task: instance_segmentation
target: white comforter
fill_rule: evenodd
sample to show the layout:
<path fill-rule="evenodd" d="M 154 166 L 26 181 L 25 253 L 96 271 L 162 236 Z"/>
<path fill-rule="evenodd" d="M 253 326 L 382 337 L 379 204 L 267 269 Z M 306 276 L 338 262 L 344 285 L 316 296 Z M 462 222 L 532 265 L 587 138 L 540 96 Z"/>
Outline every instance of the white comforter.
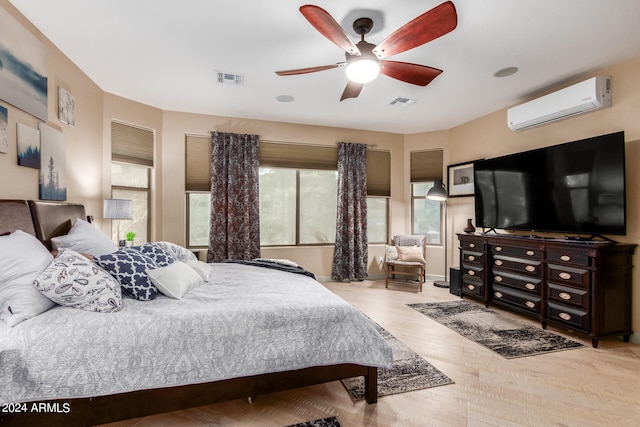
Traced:
<path fill-rule="evenodd" d="M 234 264 L 213 264 L 210 281 L 192 290 L 179 301 L 160 296 L 147 303 L 123 297 L 123 310 L 112 314 L 95 313 L 72 308 L 57 307 L 11 328 L 0 321 L 0 403 L 97 396 L 143 389 L 174 386 L 325 365 L 349 363 L 388 368 L 392 363 L 392 350 L 367 317 L 310 277 L 257 267 Z"/>

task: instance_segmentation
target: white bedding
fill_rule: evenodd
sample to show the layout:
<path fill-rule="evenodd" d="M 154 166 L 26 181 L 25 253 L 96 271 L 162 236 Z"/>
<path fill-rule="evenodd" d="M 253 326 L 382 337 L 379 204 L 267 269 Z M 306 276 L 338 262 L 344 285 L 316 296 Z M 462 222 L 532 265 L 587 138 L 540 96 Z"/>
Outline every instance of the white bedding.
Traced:
<path fill-rule="evenodd" d="M 347 363 L 389 368 L 393 362 L 391 349 L 367 317 L 311 278 L 296 274 L 239 264 L 213 264 L 209 282 L 196 287 L 178 301 L 161 295 L 152 301 L 139 301 L 124 297 L 121 312 L 97 313 L 71 308 L 57 307 L 11 328 L 0 321 L 0 403 L 72 398 L 105 395 L 143 389 L 173 386 L 317 366 Z"/>

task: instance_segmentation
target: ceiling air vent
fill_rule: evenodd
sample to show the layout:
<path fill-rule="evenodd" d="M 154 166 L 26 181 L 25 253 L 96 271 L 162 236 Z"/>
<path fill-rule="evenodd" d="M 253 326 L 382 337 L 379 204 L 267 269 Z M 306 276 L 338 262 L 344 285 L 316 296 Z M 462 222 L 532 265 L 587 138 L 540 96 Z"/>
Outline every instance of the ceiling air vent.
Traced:
<path fill-rule="evenodd" d="M 244 81 L 244 75 L 242 74 L 229 73 L 217 70 L 215 71 L 216 75 L 217 83 L 227 85 L 238 86 L 242 86 Z"/>
<path fill-rule="evenodd" d="M 396 107 L 405 108 L 417 102 L 416 100 L 408 98 L 398 97 L 389 103 L 389 105 L 396 106 Z"/>

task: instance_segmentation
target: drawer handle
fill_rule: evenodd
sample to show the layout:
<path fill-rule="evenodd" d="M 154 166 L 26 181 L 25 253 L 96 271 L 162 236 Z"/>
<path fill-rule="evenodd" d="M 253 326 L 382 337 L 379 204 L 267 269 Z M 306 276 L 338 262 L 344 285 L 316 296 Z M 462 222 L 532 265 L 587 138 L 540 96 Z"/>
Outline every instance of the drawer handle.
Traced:
<path fill-rule="evenodd" d="M 535 255 L 535 252 L 531 250 L 528 250 L 526 253 L 526 255 L 531 256 Z"/>
<path fill-rule="evenodd" d="M 559 258 L 563 261 L 567 262 L 571 260 L 571 257 L 568 255 L 564 255 L 560 256 L 561 257 Z"/>
<path fill-rule="evenodd" d="M 497 292 L 494 293 L 495 297 L 500 298 L 504 297 L 503 296 L 503 294 L 502 293 L 497 291 Z"/>
<path fill-rule="evenodd" d="M 468 284 L 467 287 L 468 289 L 473 291 L 475 288 L 475 286 L 471 284 Z"/>
<path fill-rule="evenodd" d="M 469 270 L 468 273 L 470 276 L 474 276 L 476 274 L 474 270 Z"/>
<path fill-rule="evenodd" d="M 560 312 L 558 316 L 562 319 L 566 321 L 572 320 L 571 319 L 571 315 L 567 313 L 563 312 Z"/>
<path fill-rule="evenodd" d="M 471 255 L 469 255 L 467 259 L 470 261 L 475 261 L 476 257 L 475 259 L 475 256 Z"/>
<path fill-rule="evenodd" d="M 501 260 L 496 260 L 495 259 L 494 264 L 499 266 L 503 265 L 503 261 Z"/>
<path fill-rule="evenodd" d="M 534 302 L 530 301 L 526 301 L 525 304 L 527 307 L 531 308 L 535 308 L 536 304 Z"/>
<path fill-rule="evenodd" d="M 557 275 L 561 278 L 565 280 L 569 280 L 572 277 L 570 273 L 565 272 L 561 272 Z"/>
<path fill-rule="evenodd" d="M 527 288 L 529 290 L 534 290 L 536 289 L 536 285 L 535 285 L 531 283 L 527 283 L 526 285 L 525 283 L 525 288 Z"/>
<path fill-rule="evenodd" d="M 564 300 L 571 300 L 571 298 L 572 298 L 570 294 L 565 292 L 561 292 L 560 294 L 559 292 L 559 297 Z"/>
<path fill-rule="evenodd" d="M 500 276 L 495 276 L 494 279 L 494 281 L 498 282 L 502 282 L 503 280 L 504 279 Z"/>
<path fill-rule="evenodd" d="M 496 248 L 495 246 L 495 250 L 496 252 L 500 252 L 502 251 L 502 247 L 498 246 Z"/>
<path fill-rule="evenodd" d="M 473 243 L 469 243 L 469 247 L 471 248 L 475 248 L 475 244 Z"/>
<path fill-rule="evenodd" d="M 526 271 L 530 272 L 534 272 L 536 269 L 536 267 L 531 265 L 527 265 L 525 268 Z"/>

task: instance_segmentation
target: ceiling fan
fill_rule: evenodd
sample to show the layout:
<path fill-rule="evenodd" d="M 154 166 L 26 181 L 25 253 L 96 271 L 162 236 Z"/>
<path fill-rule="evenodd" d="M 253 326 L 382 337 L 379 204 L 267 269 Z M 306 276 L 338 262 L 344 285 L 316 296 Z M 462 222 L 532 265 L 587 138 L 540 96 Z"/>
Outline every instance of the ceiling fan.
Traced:
<path fill-rule="evenodd" d="M 300 7 L 300 12 L 321 34 L 345 51 L 346 61 L 328 65 L 280 71 L 275 72 L 280 76 L 286 76 L 310 73 L 346 66 L 346 72 L 349 79 L 340 100 L 358 97 L 365 83 L 374 80 L 380 73 L 404 82 L 425 87 L 442 72 L 442 70 L 422 65 L 397 61 L 384 60 L 384 58 L 401 53 L 429 42 L 455 29 L 457 25 L 457 16 L 455 7 L 451 1 L 447 1 L 424 13 L 401 27 L 377 45 L 366 42 L 365 37 L 373 26 L 373 20 L 365 17 L 355 20 L 353 24 L 354 31 L 362 37 L 356 45 L 326 10 L 314 5 L 304 5 Z"/>

